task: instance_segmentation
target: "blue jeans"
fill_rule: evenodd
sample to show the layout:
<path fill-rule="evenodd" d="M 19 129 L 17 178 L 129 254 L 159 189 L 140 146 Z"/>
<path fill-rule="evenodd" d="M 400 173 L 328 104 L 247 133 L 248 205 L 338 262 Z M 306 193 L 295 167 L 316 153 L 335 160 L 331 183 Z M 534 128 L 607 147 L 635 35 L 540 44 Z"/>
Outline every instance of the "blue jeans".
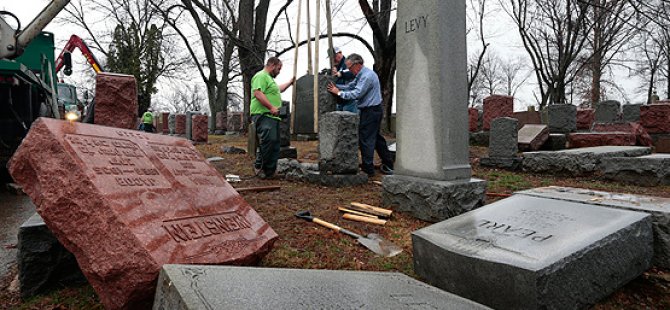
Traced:
<path fill-rule="evenodd" d="M 346 111 L 358 114 L 359 112 L 356 101 L 348 101 L 350 102 L 345 101 L 344 100 L 342 104 L 338 103 L 336 105 L 336 110 L 339 111 Z"/>
<path fill-rule="evenodd" d="M 375 149 L 382 161 L 382 164 L 387 166 L 391 169 L 393 169 L 393 160 L 389 151 L 386 141 L 383 136 L 379 133 L 381 122 L 383 115 L 382 105 L 372 106 L 373 107 L 360 108 L 359 139 L 359 144 L 362 160 L 362 169 L 367 175 L 374 174 L 374 166 L 373 162 Z"/>

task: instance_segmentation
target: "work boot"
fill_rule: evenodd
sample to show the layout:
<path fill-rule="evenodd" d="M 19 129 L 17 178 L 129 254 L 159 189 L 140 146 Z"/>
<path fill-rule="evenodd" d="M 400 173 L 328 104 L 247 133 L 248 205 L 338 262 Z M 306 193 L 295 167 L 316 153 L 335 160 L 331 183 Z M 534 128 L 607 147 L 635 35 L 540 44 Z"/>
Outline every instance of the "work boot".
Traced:
<path fill-rule="evenodd" d="M 386 175 L 392 175 L 394 174 L 394 170 L 390 167 L 386 165 L 382 164 L 380 168 L 381 172 Z"/>

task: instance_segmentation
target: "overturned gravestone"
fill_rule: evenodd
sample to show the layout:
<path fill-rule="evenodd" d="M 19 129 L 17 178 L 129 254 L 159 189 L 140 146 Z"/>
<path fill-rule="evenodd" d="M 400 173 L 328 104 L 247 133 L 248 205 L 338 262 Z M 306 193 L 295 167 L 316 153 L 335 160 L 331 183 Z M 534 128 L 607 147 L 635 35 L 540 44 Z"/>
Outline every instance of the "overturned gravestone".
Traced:
<path fill-rule="evenodd" d="M 658 197 L 639 195 L 606 192 L 587 189 L 551 186 L 517 192 L 516 194 L 555 199 L 571 201 L 593 205 L 597 205 L 647 213 L 651 214 L 654 237 L 654 257 L 652 263 L 655 266 L 670 270 L 670 199 Z"/>
<path fill-rule="evenodd" d="M 577 128 L 577 110 L 576 106 L 569 104 L 555 104 L 547 106 L 548 120 L 548 126 L 551 133 L 569 133 L 575 131 Z"/>
<path fill-rule="evenodd" d="M 578 309 L 585 308 L 606 296 L 636 277 L 649 267 L 653 253 L 653 240 L 650 216 L 644 213 L 593 206 L 573 202 L 516 195 L 417 231 L 412 234 L 415 272 L 431 284 L 461 296 L 497 309 Z"/>
<path fill-rule="evenodd" d="M 9 172 L 36 204 L 38 212 L 63 246 L 75 255 L 84 274 L 98 294 L 106 308 L 113 309 L 136 307 L 140 308 L 150 306 L 160 266 L 170 263 L 205 264 L 252 264 L 268 252 L 277 236 L 269 226 L 205 160 L 187 140 L 140 132 L 39 118 L 9 163 Z"/>
<path fill-rule="evenodd" d="M 257 268 L 212 266 L 164 265 L 161 271 L 153 309 L 353 309 L 488 309 L 487 307 L 427 285 L 402 274 L 374 272 L 296 269 Z"/>
<path fill-rule="evenodd" d="M 540 173 L 548 173 L 569 175 L 576 176 L 594 172 L 600 169 L 601 160 L 605 158 L 620 157 L 635 157 L 651 154 L 651 148 L 647 147 L 627 146 L 600 146 L 598 147 L 592 147 L 580 148 L 558 151 L 550 151 L 528 152 L 523 153 L 523 160 L 522 165 L 524 171 Z"/>
<path fill-rule="evenodd" d="M 670 154 L 653 154 L 645 156 L 628 158 L 624 157 L 605 158 L 601 160 L 601 168 L 603 172 L 603 178 L 642 186 L 647 186 L 670 185 Z"/>
<path fill-rule="evenodd" d="M 496 167 L 514 170 L 520 169 L 521 159 L 517 157 L 518 147 L 518 135 L 517 128 L 518 120 L 513 118 L 505 117 L 501 117 L 491 121 L 489 148 L 489 157 L 485 157 L 481 158 L 480 162 L 482 166 Z"/>
<path fill-rule="evenodd" d="M 519 148 L 523 151 L 536 151 L 540 149 L 543 145 L 549 138 L 549 131 L 547 125 L 541 125 L 527 124 L 522 127 L 518 132 L 518 144 Z"/>
<path fill-rule="evenodd" d="M 295 105 L 294 134 L 302 134 L 309 135 L 318 133 L 318 129 L 314 125 L 314 75 L 308 75 L 298 78 L 296 85 L 297 96 Z M 336 109 L 337 98 L 326 90 L 329 82 L 334 81 L 331 77 L 323 75 L 319 75 L 318 80 L 318 118 L 321 119 L 324 113 L 335 111 Z"/>
<path fill-rule="evenodd" d="M 18 240 L 18 254 L 17 258 L 20 290 L 21 298 L 25 299 L 39 294 L 46 293 L 53 289 L 86 283 L 86 279 L 80 269 L 74 256 L 62 246 L 48 228 L 41 217 L 36 213 L 19 227 Z"/>
<path fill-rule="evenodd" d="M 96 75 L 96 95 L 94 108 L 95 124 L 112 127 L 131 129 L 135 129 L 138 111 L 137 92 L 137 84 L 134 76 L 114 73 L 102 72 Z"/>
<path fill-rule="evenodd" d="M 606 100 L 596 104 L 595 117 L 595 123 L 614 123 L 620 121 L 620 116 L 621 106 L 620 102 L 613 100 Z"/>

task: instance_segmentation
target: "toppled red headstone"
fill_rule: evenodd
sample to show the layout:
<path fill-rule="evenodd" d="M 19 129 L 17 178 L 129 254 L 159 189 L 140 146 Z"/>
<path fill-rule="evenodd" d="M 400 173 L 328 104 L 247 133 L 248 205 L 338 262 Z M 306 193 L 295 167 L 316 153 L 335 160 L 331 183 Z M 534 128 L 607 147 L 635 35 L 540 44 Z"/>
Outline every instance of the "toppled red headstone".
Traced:
<path fill-rule="evenodd" d="M 590 129 L 593 124 L 595 120 L 595 110 L 593 109 L 579 109 L 577 110 L 576 119 L 576 123 L 577 129 L 582 130 L 590 130 Z"/>
<path fill-rule="evenodd" d="M 165 264 L 254 264 L 269 251 L 277 235 L 272 229 L 202 156 L 187 140 L 142 132 L 40 118 L 33 124 L 29 133 L 10 161 L 9 169 L 12 176 L 32 199 L 44 221 L 61 243 L 74 254 L 82 270 L 107 309 L 150 308 L 160 268 Z"/>
<path fill-rule="evenodd" d="M 185 135 L 186 131 L 186 115 L 184 114 L 177 114 L 175 117 L 175 134 L 180 135 Z"/>
<path fill-rule="evenodd" d="M 490 125 L 492 120 L 497 118 L 506 117 L 513 117 L 513 96 L 492 95 L 484 99 L 483 104 L 483 130 L 487 131 L 490 130 Z"/>
<path fill-rule="evenodd" d="M 519 129 L 523 128 L 524 125 L 531 124 L 542 124 L 540 112 L 538 111 L 523 111 L 521 112 L 515 112 L 513 113 L 513 117 L 517 119 L 518 123 Z"/>
<path fill-rule="evenodd" d="M 469 131 L 472 132 L 477 132 L 478 130 L 478 125 L 479 111 L 475 108 L 468 108 L 469 120 Z"/>
<path fill-rule="evenodd" d="M 169 118 L 169 114 L 171 113 L 166 112 L 162 112 L 161 115 L 162 133 L 168 134 L 169 132 L 169 124 L 168 126 Z"/>
<path fill-rule="evenodd" d="M 224 113 L 225 112 L 217 112 L 216 115 L 216 130 L 220 130 L 225 131 L 227 123 L 226 116 Z"/>
<path fill-rule="evenodd" d="M 570 148 L 594 147 L 597 146 L 636 146 L 636 137 L 634 133 L 620 132 L 601 132 L 599 133 L 572 133 L 568 135 L 568 143 Z"/>
<path fill-rule="evenodd" d="M 652 134 L 661 133 L 670 133 L 670 104 L 653 104 L 651 105 L 644 105 L 640 107 L 640 117 L 642 126 L 646 129 L 648 133 Z"/>
<path fill-rule="evenodd" d="M 635 134 L 636 136 L 637 145 L 651 147 L 649 146 L 653 146 L 653 141 L 651 137 L 644 128 L 643 126 L 638 123 L 628 122 L 630 123 L 594 123 L 592 130 L 594 132 L 626 132 Z"/>
<path fill-rule="evenodd" d="M 96 124 L 105 126 L 129 129 L 135 129 L 138 111 L 137 90 L 137 84 L 134 76 L 112 73 L 99 73 L 96 77 L 96 94 L 94 112 Z"/>
<path fill-rule="evenodd" d="M 192 115 L 192 140 L 196 142 L 208 142 L 208 121 L 209 117 L 206 115 Z"/>

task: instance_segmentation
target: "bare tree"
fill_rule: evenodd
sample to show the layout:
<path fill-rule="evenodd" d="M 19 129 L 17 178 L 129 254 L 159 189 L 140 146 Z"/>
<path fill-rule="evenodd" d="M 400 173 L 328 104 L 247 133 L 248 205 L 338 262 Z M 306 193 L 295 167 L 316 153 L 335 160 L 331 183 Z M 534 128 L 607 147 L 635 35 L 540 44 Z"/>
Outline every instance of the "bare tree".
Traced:
<path fill-rule="evenodd" d="M 516 96 L 519 89 L 528 79 L 531 75 L 532 72 L 527 70 L 527 65 L 525 60 L 519 56 L 515 58 L 506 60 L 501 62 L 500 71 L 501 85 L 504 93 L 509 96 Z"/>
<path fill-rule="evenodd" d="M 488 79 L 476 81 L 483 64 L 485 55 L 490 43 L 487 43 L 484 33 L 484 20 L 487 14 L 486 11 L 486 0 L 470 0 L 468 3 L 469 11 L 467 27 L 466 31 L 468 35 L 476 35 L 482 47 L 469 57 L 467 71 L 468 69 L 468 94 L 470 94 L 473 100 L 478 97 L 478 94 L 471 94 L 473 92 L 473 84 L 477 83 L 480 87 L 483 81 Z M 479 92 L 479 89 L 474 90 Z"/>
<path fill-rule="evenodd" d="M 167 96 L 164 100 L 159 100 L 155 103 L 154 108 L 156 110 L 167 110 L 173 113 L 184 113 L 188 111 L 205 111 L 206 109 L 207 99 L 203 91 L 202 87 L 196 84 L 192 85 L 176 82 L 178 83 L 173 83 L 171 94 Z"/>

